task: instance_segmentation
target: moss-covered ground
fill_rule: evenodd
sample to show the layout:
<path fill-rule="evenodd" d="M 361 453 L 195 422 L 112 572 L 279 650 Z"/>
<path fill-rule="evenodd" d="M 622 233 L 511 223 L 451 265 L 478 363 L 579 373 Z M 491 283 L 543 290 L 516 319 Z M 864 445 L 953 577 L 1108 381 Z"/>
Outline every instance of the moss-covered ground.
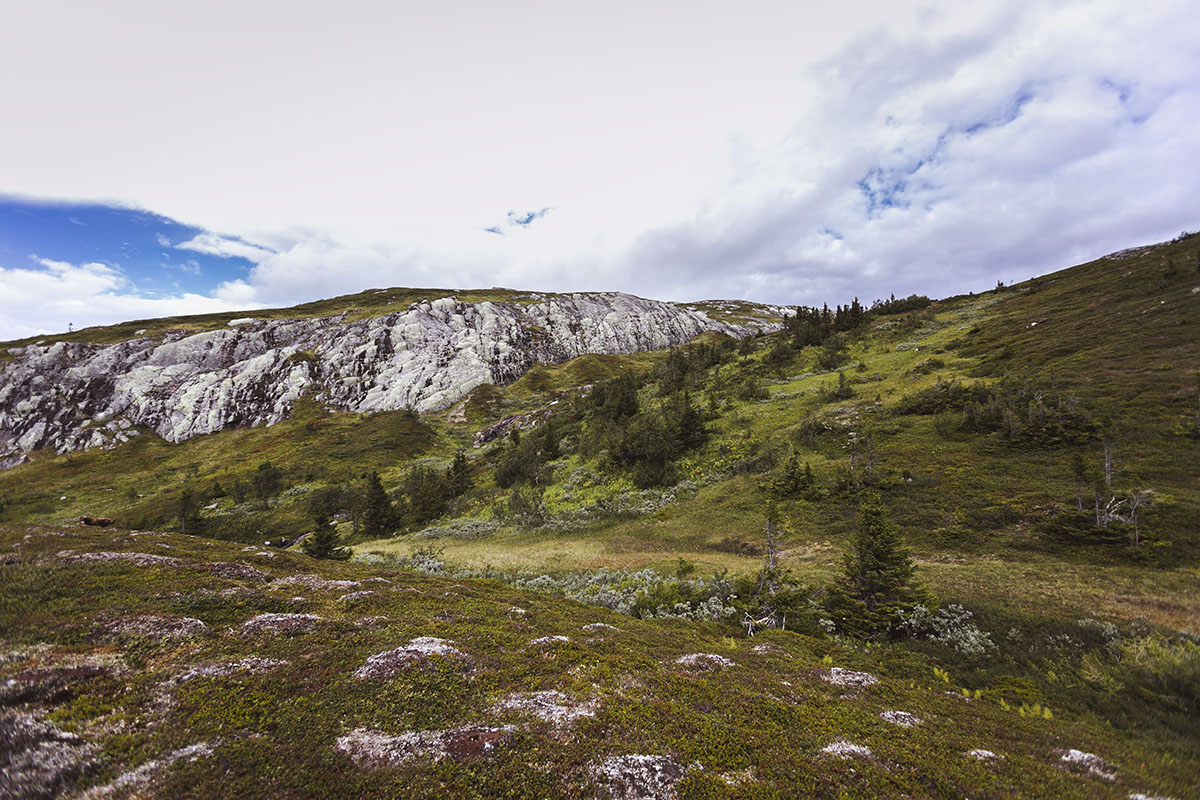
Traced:
<path fill-rule="evenodd" d="M 139 797 L 605 797 L 594 767 L 610 758 L 631 754 L 669 756 L 688 769 L 675 788 L 680 797 L 963 797 L 1126 798 L 1133 791 L 1185 796 L 1200 775 L 1183 742 L 1148 741 L 1116 730 L 1101 715 L 1044 698 L 1051 714 L 1019 713 L 1020 687 L 996 686 L 969 698 L 925 655 L 897 646 L 870 647 L 773 630 L 748 640 L 716 625 L 638 619 L 485 581 L 459 581 L 361 565 L 338 564 L 174 534 L 6 525 L 0 531 L 4 591 L 0 598 L 1 678 L 27 683 L 64 664 L 95 663 L 107 668 L 70 684 L 51 700 L 28 700 L 9 709 L 37 715 L 95 745 L 97 756 L 72 784 L 75 789 L 107 786 L 138 767 L 184 747 L 205 743 L 212 753 L 144 773 Z M 380 769 L 357 765 L 335 748 L 338 738 L 360 728 L 387 734 L 513 724 L 509 737 L 486 758 L 418 757 Z M 433 656 L 378 679 L 354 677 L 369 657 L 427 635 L 449 640 L 463 658 Z M 565 727 L 495 706 L 513 693 L 549 690 L 589 705 L 592 712 Z M 207 627 L 185 638 L 113 632 L 125 620 L 197 619 Z M 243 630 L 243 623 L 268 612 L 319 616 L 313 627 L 288 635 Z M 1066 770 L 1061 755 L 1072 748 L 1100 755 L 1117 774 L 1115 782 Z M 250 657 L 275 660 L 265 671 L 183 677 L 197 667 L 228 664 Z M 167 564 L 72 560 L 81 553 L 141 553 L 178 559 Z M 832 685 L 824 678 L 834 666 L 870 673 L 879 683 L 858 689 Z M 720 655 L 732 664 L 706 672 L 675 663 L 692 652 Z M 839 739 L 868 748 L 873 755 L 842 760 L 822 750 Z M 225 577 L 202 566 L 217 562 L 249 565 L 266 575 Z M 884 721 L 878 714 L 892 710 L 913 713 L 922 723 L 909 729 Z M 359 583 L 326 586 L 278 582 L 294 574 Z M 979 748 L 1000 756 L 983 762 L 966 754 Z M 554 635 L 570 641 L 535 644 Z"/>

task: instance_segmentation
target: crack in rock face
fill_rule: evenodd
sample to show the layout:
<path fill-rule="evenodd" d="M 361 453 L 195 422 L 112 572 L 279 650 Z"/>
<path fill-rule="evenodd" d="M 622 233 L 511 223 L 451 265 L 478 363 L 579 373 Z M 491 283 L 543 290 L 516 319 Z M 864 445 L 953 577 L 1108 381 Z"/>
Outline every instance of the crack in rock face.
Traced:
<path fill-rule="evenodd" d="M 404 646 L 370 656 L 364 665 L 354 672 L 355 677 L 362 679 L 387 679 L 402 669 L 437 656 L 449 658 L 466 658 L 466 654 L 454 647 L 446 640 L 434 637 L 417 637 Z"/>
<path fill-rule="evenodd" d="M 822 675 L 825 681 L 836 686 L 849 687 L 864 687 L 878 684 L 878 678 L 866 672 L 858 672 L 838 667 L 834 667 Z"/>
<path fill-rule="evenodd" d="M 603 789 L 610 800 L 675 800 L 678 796 L 675 786 L 686 775 L 686 768 L 669 756 L 659 756 L 634 754 L 609 758 L 592 768 L 592 777 Z"/>
<path fill-rule="evenodd" d="M 177 330 L 106 345 L 71 342 L 36 343 L 8 350 L 12 359 L 0 365 L 0 468 L 12 467 L 27 460 L 26 453 L 47 448 L 61 453 L 90 448 L 113 448 L 149 430 L 172 443 L 227 428 L 272 425 L 286 418 L 300 397 L 311 396 L 331 410 L 366 413 L 411 407 L 421 412 L 448 408 L 480 384 L 508 385 L 537 364 L 557 364 L 587 353 L 634 353 L 682 344 L 707 331 L 719 331 L 740 338 L 781 328 L 778 308 L 739 303 L 737 314 L 752 319 L 741 325 L 712 320 L 705 311 L 618 293 L 578 293 L 541 298 L 530 305 L 508 302 L 463 302 L 451 297 L 413 303 L 407 309 L 369 319 L 349 320 L 346 314 L 323 318 L 254 320 L 219 330 L 196 332 Z"/>
<path fill-rule="evenodd" d="M 514 729 L 510 726 L 486 727 L 466 725 L 447 730 L 418 731 L 389 735 L 377 730 L 357 729 L 337 739 L 334 750 L 350 758 L 357 766 L 368 769 L 376 769 L 401 766 L 415 760 L 427 760 L 435 762 L 447 759 L 457 762 L 486 760 L 509 738 Z"/>
<path fill-rule="evenodd" d="M 0 797 L 16 800 L 45 800 L 64 796 L 77 778 L 96 765 L 95 748 L 78 736 L 61 730 L 53 724 L 29 714 L 0 710 Z"/>

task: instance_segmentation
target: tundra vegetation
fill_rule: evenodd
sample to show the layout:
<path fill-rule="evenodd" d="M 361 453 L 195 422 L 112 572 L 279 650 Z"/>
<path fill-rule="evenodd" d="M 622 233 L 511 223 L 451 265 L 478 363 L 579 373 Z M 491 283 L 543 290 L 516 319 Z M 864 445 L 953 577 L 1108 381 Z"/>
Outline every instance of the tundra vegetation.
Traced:
<path fill-rule="evenodd" d="M 739 341 L 712 334 L 664 352 L 585 357 L 535 368 L 507 387 L 481 386 L 442 413 L 333 414 L 306 398 L 282 424 L 203 435 L 174 445 L 144 434 L 110 451 L 43 454 L 0 474 L 0 706 L 0 735 L 59 751 L 63 769 L 27 778 L 25 796 L 132 791 L 168 796 L 436 796 L 1191 797 L 1200 781 L 1200 529 L 1200 382 L 1199 236 L 1189 235 L 992 291 L 934 301 L 919 296 L 791 310 L 778 332 Z M 110 528 L 82 527 L 80 517 L 104 514 Z"/>

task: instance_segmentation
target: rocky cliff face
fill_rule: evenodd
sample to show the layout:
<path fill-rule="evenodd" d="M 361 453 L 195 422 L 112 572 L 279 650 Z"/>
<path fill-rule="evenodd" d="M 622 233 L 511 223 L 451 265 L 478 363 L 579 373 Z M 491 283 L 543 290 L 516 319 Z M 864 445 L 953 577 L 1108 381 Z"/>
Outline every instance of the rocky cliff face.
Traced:
<path fill-rule="evenodd" d="M 286 417 L 299 397 L 309 394 L 331 409 L 364 412 L 412 407 L 422 411 L 447 407 L 480 383 L 509 384 L 538 363 L 558 363 L 586 353 L 624 353 L 657 349 L 682 343 L 709 329 L 741 337 L 778 326 L 768 319 L 779 310 L 762 307 L 763 320 L 732 324 L 715 320 L 702 311 L 621 294 L 551 295 L 531 304 L 462 302 L 452 297 L 414 304 L 405 311 L 365 320 L 347 321 L 346 316 L 262 321 L 241 319 L 226 329 L 197 333 L 183 331 L 104 345 L 61 342 L 32 344 L 8 351 L 14 360 L 0 365 L 0 467 L 12 466 L 33 450 L 50 447 L 60 452 L 95 447 L 113 447 L 146 428 L 173 442 L 229 427 L 270 425 Z"/>

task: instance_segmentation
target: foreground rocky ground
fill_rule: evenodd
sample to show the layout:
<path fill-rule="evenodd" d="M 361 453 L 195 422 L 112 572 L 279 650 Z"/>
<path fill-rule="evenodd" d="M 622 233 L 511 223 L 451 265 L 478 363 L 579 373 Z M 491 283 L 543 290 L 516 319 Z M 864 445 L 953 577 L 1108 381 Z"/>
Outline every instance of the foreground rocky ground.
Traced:
<path fill-rule="evenodd" d="M 1197 769 L 1123 742 L 1095 720 L 1022 716 L 984 698 L 964 698 L 913 654 L 776 632 L 749 639 L 727 637 L 728 629 L 679 621 L 643 621 L 486 582 L 456 582 L 424 575 L 315 561 L 301 555 L 169 534 L 7 525 L 0 533 L 0 794 L 15 798 L 82 797 L 584 797 L 593 798 L 752 797 L 1185 797 Z"/>

